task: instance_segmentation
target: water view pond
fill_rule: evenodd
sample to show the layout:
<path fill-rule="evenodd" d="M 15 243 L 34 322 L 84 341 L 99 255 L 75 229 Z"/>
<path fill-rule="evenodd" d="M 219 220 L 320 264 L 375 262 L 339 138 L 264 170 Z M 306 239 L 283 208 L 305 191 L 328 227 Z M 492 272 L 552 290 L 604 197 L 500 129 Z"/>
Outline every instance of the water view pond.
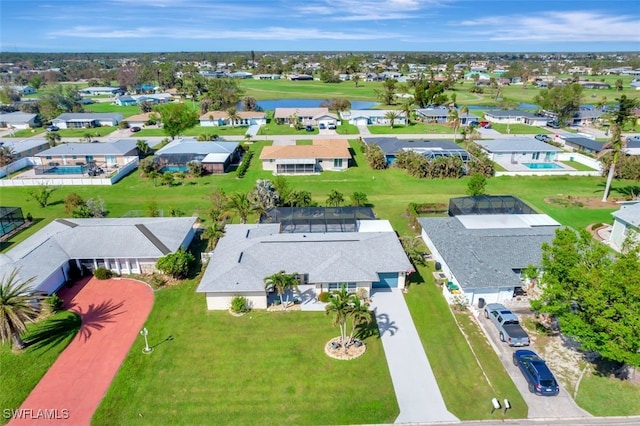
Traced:
<path fill-rule="evenodd" d="M 257 101 L 258 106 L 264 111 L 270 110 L 274 110 L 277 108 L 313 108 L 320 107 L 321 102 L 322 104 L 326 100 L 316 99 L 280 99 L 276 100 L 263 100 Z M 351 109 L 369 109 L 378 104 L 377 102 L 354 100 L 350 100 L 351 104 Z"/>

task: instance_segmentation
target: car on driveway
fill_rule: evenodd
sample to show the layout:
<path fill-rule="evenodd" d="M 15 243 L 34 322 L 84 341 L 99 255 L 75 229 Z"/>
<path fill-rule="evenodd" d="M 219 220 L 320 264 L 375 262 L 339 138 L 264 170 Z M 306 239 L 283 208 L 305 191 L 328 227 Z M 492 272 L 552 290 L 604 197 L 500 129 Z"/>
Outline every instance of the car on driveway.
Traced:
<path fill-rule="evenodd" d="M 561 126 L 559 122 L 557 121 L 552 121 L 548 122 L 547 126 L 554 129 L 559 129 Z"/>
<path fill-rule="evenodd" d="M 130 127 L 129 131 L 133 133 L 141 131 L 141 128 L 136 126 L 132 127 Z"/>
<path fill-rule="evenodd" d="M 640 135 L 636 135 L 634 136 L 630 136 L 626 138 L 626 140 L 628 143 L 633 142 L 635 143 L 640 142 Z"/>
<path fill-rule="evenodd" d="M 49 132 L 58 131 L 59 129 L 59 127 L 52 125 L 51 125 L 46 128 L 46 130 Z"/>
<path fill-rule="evenodd" d="M 535 139 L 539 140 L 543 142 L 548 142 L 552 140 L 548 135 L 542 134 L 537 134 L 539 135 L 535 135 Z"/>
<path fill-rule="evenodd" d="M 516 350 L 513 354 L 513 362 L 521 371 L 528 383 L 528 388 L 531 393 L 542 396 L 556 396 L 559 392 L 559 386 L 554 376 L 543 359 L 539 357 L 536 353 L 530 350 Z"/>

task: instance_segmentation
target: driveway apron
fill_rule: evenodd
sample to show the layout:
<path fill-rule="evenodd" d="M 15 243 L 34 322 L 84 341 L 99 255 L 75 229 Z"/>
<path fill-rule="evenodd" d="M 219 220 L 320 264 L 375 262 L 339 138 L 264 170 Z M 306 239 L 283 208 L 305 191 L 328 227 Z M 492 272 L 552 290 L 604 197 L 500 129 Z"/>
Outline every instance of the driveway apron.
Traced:
<path fill-rule="evenodd" d="M 447 409 L 402 293 L 401 289 L 392 289 L 382 290 L 378 289 L 372 293 L 372 302 L 378 325 L 400 411 L 395 423 L 455 422 L 459 420 L 452 414 Z"/>

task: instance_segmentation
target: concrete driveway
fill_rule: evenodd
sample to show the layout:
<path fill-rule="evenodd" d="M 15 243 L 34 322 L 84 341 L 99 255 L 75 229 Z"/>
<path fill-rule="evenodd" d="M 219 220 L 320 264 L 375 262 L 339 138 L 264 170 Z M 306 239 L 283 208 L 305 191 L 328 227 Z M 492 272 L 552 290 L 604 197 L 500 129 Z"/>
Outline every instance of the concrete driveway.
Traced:
<path fill-rule="evenodd" d="M 394 423 L 409 423 L 454 422 L 459 420 L 447 409 L 404 298 L 401 289 L 377 289 L 372 291 L 372 304 L 375 314 L 399 407 L 401 412 Z"/>
<path fill-rule="evenodd" d="M 566 419 L 591 417 L 591 415 L 577 405 L 568 392 L 560 384 L 560 394 L 554 397 L 546 397 L 538 396 L 529 392 L 527 382 L 519 368 L 513 364 L 512 357 L 514 351 L 521 348 L 515 348 L 508 346 L 505 342 L 500 342 L 498 332 L 496 328 L 489 319 L 484 318 L 483 311 L 478 311 L 477 320 L 480 326 L 488 337 L 489 342 L 498 355 L 508 373 L 525 400 L 529 408 L 528 413 L 528 418 L 535 419 Z M 523 348 L 536 351 L 536 347 L 527 347 Z"/>

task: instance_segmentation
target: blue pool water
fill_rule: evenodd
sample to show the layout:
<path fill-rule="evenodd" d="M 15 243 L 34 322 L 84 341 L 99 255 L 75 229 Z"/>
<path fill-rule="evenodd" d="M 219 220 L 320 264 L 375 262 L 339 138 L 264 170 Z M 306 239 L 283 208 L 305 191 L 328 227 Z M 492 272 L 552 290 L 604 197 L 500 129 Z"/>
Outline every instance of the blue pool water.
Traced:
<path fill-rule="evenodd" d="M 82 174 L 86 172 L 88 168 L 87 166 L 56 166 L 49 169 L 44 172 L 46 174 L 57 174 L 61 175 L 74 174 Z"/>
<path fill-rule="evenodd" d="M 530 169 L 537 170 L 545 170 L 558 169 L 562 169 L 564 168 L 554 163 L 522 163 L 522 165 L 523 165 Z"/>
<path fill-rule="evenodd" d="M 165 166 L 161 168 L 159 172 L 161 173 L 170 172 L 172 173 L 177 172 L 187 172 L 188 168 L 187 166 Z"/>
<path fill-rule="evenodd" d="M 277 100 L 263 100 L 257 101 L 258 106 L 264 111 L 271 110 L 275 110 L 275 108 L 313 108 L 320 107 L 320 104 L 327 101 L 320 99 L 279 99 Z M 354 100 L 350 100 L 351 104 L 351 109 L 369 109 L 378 104 L 375 102 Z M 237 107 L 241 110 L 241 102 Z"/>

